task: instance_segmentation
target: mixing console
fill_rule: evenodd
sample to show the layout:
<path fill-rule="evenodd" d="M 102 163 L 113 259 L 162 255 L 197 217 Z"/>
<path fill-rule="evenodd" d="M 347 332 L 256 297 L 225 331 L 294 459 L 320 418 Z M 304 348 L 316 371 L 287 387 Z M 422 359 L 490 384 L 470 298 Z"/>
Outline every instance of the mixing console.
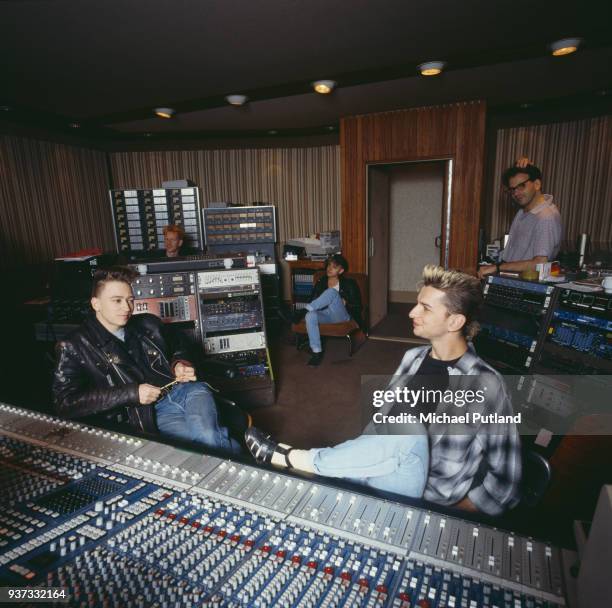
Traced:
<path fill-rule="evenodd" d="M 0 454 L 4 490 L 0 499 L 0 585 L 66 587 L 70 606 L 240 606 L 353 607 L 391 606 L 399 608 L 539 608 L 565 605 L 560 552 L 550 544 L 441 514 L 283 474 L 90 427 L 0 404 Z"/>
<path fill-rule="evenodd" d="M 523 372 L 531 368 L 538 355 L 550 309 L 556 302 L 557 293 L 553 286 L 525 281 L 494 276 L 489 276 L 483 290 L 484 305 L 481 316 L 481 331 L 475 339 L 475 346 L 479 354 L 495 367 L 506 371 Z"/>
<path fill-rule="evenodd" d="M 583 293 L 561 288 L 558 299 L 545 329 L 545 336 L 539 358 L 535 367 L 536 371 L 544 373 L 560 373 L 590 375 L 595 374 L 608 375 L 612 373 L 612 296 L 604 293 Z"/>

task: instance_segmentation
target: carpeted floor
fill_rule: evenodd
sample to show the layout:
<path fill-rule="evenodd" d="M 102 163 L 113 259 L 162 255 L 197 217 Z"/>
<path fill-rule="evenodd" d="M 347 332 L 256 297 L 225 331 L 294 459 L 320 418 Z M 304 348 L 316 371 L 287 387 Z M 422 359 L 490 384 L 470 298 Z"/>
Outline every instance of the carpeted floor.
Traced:
<path fill-rule="evenodd" d="M 274 370 L 276 377 L 277 397 L 275 406 L 253 410 L 254 422 L 278 439 L 300 448 L 325 447 L 356 436 L 361 430 L 362 415 L 359 400 L 361 380 L 362 375 L 389 375 L 394 372 L 409 344 L 368 340 L 353 356 L 349 358 L 347 341 L 339 338 L 326 340 L 324 362 L 318 367 L 308 367 L 309 355 L 288 343 L 288 334 L 276 339 L 272 345 Z"/>
<path fill-rule="evenodd" d="M 414 304 L 394 303 L 389 303 L 387 315 L 375 326 L 370 331 L 370 337 L 375 340 L 402 341 L 406 343 L 406 349 L 411 345 L 425 344 L 427 342 L 415 336 L 412 329 L 412 323 L 408 315 Z"/>

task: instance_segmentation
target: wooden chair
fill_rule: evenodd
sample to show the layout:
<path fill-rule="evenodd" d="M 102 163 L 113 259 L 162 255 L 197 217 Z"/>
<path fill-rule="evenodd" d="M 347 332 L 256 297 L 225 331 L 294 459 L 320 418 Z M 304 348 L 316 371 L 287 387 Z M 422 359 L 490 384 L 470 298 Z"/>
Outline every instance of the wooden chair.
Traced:
<path fill-rule="evenodd" d="M 320 336 L 345 338 L 348 340 L 349 352 L 350 357 L 363 345 L 367 338 L 368 316 L 368 292 L 367 275 L 360 273 L 346 273 L 344 276 L 353 280 L 357 283 L 361 296 L 361 317 L 364 329 L 361 328 L 355 320 L 351 319 L 345 322 L 319 324 Z M 300 348 L 300 337 L 307 334 L 305 319 L 296 324 L 292 324 L 292 330 L 297 336 L 296 345 Z M 316 284 L 319 279 L 325 274 L 325 271 L 319 271 L 313 275 L 313 284 Z"/>

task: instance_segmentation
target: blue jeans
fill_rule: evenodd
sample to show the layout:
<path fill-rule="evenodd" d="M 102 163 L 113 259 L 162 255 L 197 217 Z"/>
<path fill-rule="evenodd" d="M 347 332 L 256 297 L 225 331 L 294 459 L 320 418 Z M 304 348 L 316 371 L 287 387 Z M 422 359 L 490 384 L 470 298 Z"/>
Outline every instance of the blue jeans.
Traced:
<path fill-rule="evenodd" d="M 426 433 L 417 435 L 363 435 L 330 448 L 320 448 L 309 450 L 315 472 L 324 476 L 344 478 L 374 488 L 410 497 L 420 498 L 423 494 L 428 476 L 429 458 L 428 439 Z"/>
<path fill-rule="evenodd" d="M 347 311 L 338 291 L 332 288 L 328 288 L 317 298 L 310 303 L 306 305 L 307 313 L 305 319 L 310 346 L 313 352 L 321 352 L 322 350 L 319 328 L 319 323 L 334 323 L 347 321 L 351 318 Z"/>
<path fill-rule="evenodd" d="M 171 391 L 155 405 L 157 426 L 161 434 L 178 439 L 199 443 L 211 448 L 223 449 L 234 454 L 241 453 L 240 444 L 229 436 L 228 428 L 220 426 L 219 421 L 217 407 L 210 389 L 202 382 L 180 383 L 173 387 Z"/>

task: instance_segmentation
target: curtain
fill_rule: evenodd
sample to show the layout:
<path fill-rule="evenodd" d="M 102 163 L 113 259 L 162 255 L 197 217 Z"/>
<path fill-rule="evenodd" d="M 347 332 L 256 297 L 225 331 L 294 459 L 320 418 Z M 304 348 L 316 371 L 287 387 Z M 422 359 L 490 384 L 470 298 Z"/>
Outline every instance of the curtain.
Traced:
<path fill-rule="evenodd" d="M 561 214 L 563 226 L 563 249 L 575 250 L 578 236 L 587 232 L 593 249 L 610 250 L 612 240 L 612 117 L 604 116 L 579 121 L 503 129 L 497 132 L 494 171 L 488 202 L 491 206 L 488 236 L 491 240 L 502 237 L 508 230 L 517 208 L 503 189 L 501 178 L 503 171 L 514 164 L 516 159 L 524 155 L 543 171 L 542 189 L 544 193 L 552 194 Z"/>
<path fill-rule="evenodd" d="M 108 189 L 108 178 L 105 153 L 80 147 L 10 136 L 0 136 L 0 268 L 15 268 L 41 263 L 48 264 L 54 257 L 87 247 L 114 248 L 114 241 Z"/>
<path fill-rule="evenodd" d="M 205 207 L 211 202 L 219 201 L 244 203 L 263 202 L 277 206 L 279 241 L 340 228 L 340 157 L 339 146 L 327 146 L 295 148 L 136 152 L 111 153 L 110 158 L 114 187 L 118 189 L 160 187 L 163 181 L 186 178 L 195 182 L 201 189 L 201 204 Z"/>

